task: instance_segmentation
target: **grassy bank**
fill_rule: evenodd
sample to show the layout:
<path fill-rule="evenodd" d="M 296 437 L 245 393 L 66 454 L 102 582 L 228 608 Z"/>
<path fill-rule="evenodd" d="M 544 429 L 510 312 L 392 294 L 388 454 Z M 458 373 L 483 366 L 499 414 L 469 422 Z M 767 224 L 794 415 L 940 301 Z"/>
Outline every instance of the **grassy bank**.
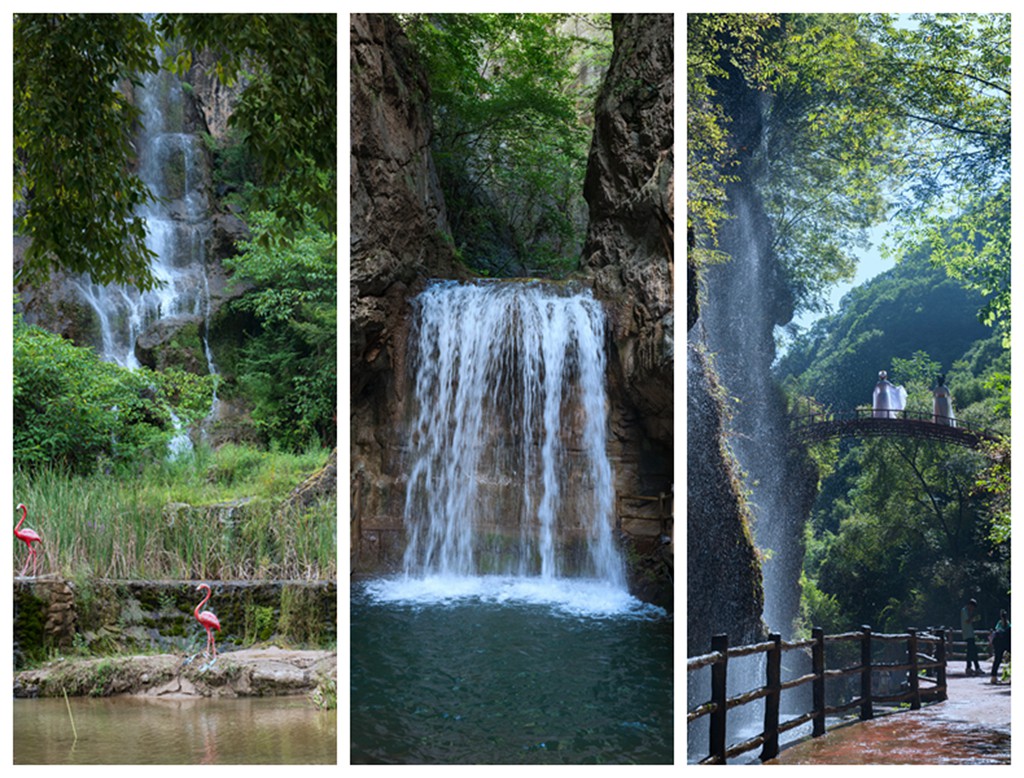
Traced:
<path fill-rule="evenodd" d="M 282 503 L 292 489 L 324 464 L 330 452 L 314 448 L 299 455 L 238 446 L 226 446 L 216 451 L 199 447 L 193 455 L 143 468 L 131 476 L 106 474 L 76 476 L 53 470 L 14 473 L 14 499 L 29 506 L 28 525 L 43 537 L 38 574 L 59 573 L 71 579 L 92 576 L 106 578 L 327 579 L 336 577 L 336 499 L 328 500 L 302 510 L 284 509 Z M 20 571 L 25 559 L 26 547 L 19 541 L 14 546 L 14 570 Z"/>

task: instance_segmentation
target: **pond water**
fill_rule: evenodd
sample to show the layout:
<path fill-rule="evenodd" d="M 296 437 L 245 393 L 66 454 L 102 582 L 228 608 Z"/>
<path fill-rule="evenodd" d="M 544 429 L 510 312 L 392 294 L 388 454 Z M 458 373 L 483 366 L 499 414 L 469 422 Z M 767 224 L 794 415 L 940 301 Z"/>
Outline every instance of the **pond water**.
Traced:
<path fill-rule="evenodd" d="M 378 581 L 353 585 L 351 609 L 351 763 L 508 764 L 672 763 L 673 753 L 673 633 L 671 620 L 659 609 L 640 603 L 624 593 L 584 582 L 564 582 L 554 594 L 550 585 L 527 579 L 467 578 L 454 582 Z"/>
<path fill-rule="evenodd" d="M 13 709 L 14 731 L 13 744 L 15 764 L 337 764 L 337 711 L 317 711 L 304 696 L 267 698 L 160 700 L 130 697 L 98 698 L 69 697 L 77 737 L 75 741 L 65 699 L 15 699 Z"/>

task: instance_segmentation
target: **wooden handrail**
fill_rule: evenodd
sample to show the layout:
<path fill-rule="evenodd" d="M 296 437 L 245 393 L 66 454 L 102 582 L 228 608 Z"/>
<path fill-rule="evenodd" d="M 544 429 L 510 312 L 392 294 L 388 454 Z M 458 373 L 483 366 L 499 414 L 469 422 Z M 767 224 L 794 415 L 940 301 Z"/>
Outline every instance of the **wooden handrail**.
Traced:
<path fill-rule="evenodd" d="M 859 707 L 859 718 L 866 720 L 874 717 L 874 703 L 910 703 L 910 709 L 919 709 L 923 701 L 944 701 L 947 697 L 946 670 L 949 633 L 943 629 L 921 632 L 912 628 L 902 634 L 874 634 L 869 626 L 864 626 L 859 631 L 826 636 L 821 628 L 812 629 L 812 639 L 786 643 L 774 632 L 767 641 L 730 648 L 726 634 L 712 637 L 712 652 L 687 660 L 688 673 L 711 666 L 711 699 L 700 703 L 687 713 L 687 723 L 691 724 L 704 716 L 710 716 L 708 754 L 699 764 L 726 764 L 729 760 L 760 746 L 760 761 L 772 759 L 779 754 L 779 735 L 809 721 L 813 722 L 812 737 L 819 737 L 826 732 L 826 718 Z M 765 685 L 731 697 L 726 692 L 730 659 L 766 653 Z M 727 741 L 727 712 L 759 699 L 765 699 L 763 728 L 761 733 L 741 743 L 729 745 Z M 812 710 L 780 722 L 780 699 L 783 691 L 800 687 L 812 683 Z M 859 696 L 838 706 L 826 706 L 826 681 L 851 675 L 860 676 Z M 825 644 L 856 640 L 860 647 L 858 664 L 830 669 L 825 666 Z M 781 670 L 782 655 L 785 651 L 811 648 L 812 672 L 783 682 Z M 901 661 L 884 663 L 872 662 L 872 642 L 906 643 L 906 658 Z M 906 688 L 896 693 L 883 694 L 872 690 L 874 676 L 883 673 L 906 674 Z M 935 646 L 934 656 L 921 653 L 922 645 Z M 935 678 L 921 675 L 928 670 L 935 670 Z"/>

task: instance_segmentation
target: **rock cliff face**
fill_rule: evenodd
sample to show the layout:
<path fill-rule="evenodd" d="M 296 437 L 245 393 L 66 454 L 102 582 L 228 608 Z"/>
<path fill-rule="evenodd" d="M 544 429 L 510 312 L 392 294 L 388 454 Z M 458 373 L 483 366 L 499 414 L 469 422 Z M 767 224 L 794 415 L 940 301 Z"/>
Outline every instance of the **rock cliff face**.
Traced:
<path fill-rule="evenodd" d="M 355 571 L 379 569 L 393 563 L 404 545 L 401 523 L 404 484 L 397 482 L 401 409 L 400 382 L 404 375 L 404 352 L 407 339 L 408 299 L 428 277 L 463 277 L 445 237 L 447 230 L 444 204 L 429 148 L 431 128 L 428 85 L 407 39 L 392 16 L 380 14 L 352 14 L 350 26 L 351 96 L 350 383 L 352 562 Z"/>
<path fill-rule="evenodd" d="M 726 445 L 726 411 L 723 401 L 724 392 L 704 347 L 690 343 L 688 347 L 687 418 L 687 654 L 691 656 L 708 653 L 713 634 L 726 633 L 734 646 L 759 640 L 766 633 L 761 618 L 764 603 L 761 565 L 753 543 L 750 511 L 746 504 L 737 465 Z"/>
<path fill-rule="evenodd" d="M 612 334 L 626 394 L 639 411 L 650 439 L 671 448 L 673 409 L 672 364 L 673 360 L 673 26 L 671 14 L 613 14 L 614 54 L 597 103 L 594 134 L 584 191 L 589 206 L 590 220 L 581 263 L 583 270 L 591 276 L 596 293 L 611 305 Z"/>
<path fill-rule="evenodd" d="M 615 463 L 620 522 L 641 558 L 634 561 L 635 588 L 662 602 L 671 597 L 673 457 L 673 330 L 673 141 L 673 20 L 669 14 L 613 14 L 614 53 L 596 105 L 594 133 L 584 190 L 591 216 L 580 265 L 609 311 L 612 421 L 610 452 Z"/>

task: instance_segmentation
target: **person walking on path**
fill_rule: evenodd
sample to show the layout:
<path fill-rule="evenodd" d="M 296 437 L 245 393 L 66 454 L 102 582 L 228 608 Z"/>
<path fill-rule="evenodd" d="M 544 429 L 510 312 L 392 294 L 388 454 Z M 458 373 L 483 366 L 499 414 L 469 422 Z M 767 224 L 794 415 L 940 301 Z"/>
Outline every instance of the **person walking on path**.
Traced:
<path fill-rule="evenodd" d="M 1010 648 L 1010 626 L 1006 610 L 1000 610 L 1000 617 L 990 634 L 990 640 L 993 653 L 993 661 L 991 673 L 991 684 L 999 683 L 998 669 L 1004 655 Z"/>
<path fill-rule="evenodd" d="M 977 601 L 972 597 L 961 610 L 961 625 L 963 637 L 966 643 L 966 661 L 965 674 L 969 676 L 974 675 L 980 675 L 982 671 L 978 659 L 978 653 L 975 638 L 974 622 L 981 617 L 976 613 Z M 972 670 L 972 661 L 974 666 Z"/>

